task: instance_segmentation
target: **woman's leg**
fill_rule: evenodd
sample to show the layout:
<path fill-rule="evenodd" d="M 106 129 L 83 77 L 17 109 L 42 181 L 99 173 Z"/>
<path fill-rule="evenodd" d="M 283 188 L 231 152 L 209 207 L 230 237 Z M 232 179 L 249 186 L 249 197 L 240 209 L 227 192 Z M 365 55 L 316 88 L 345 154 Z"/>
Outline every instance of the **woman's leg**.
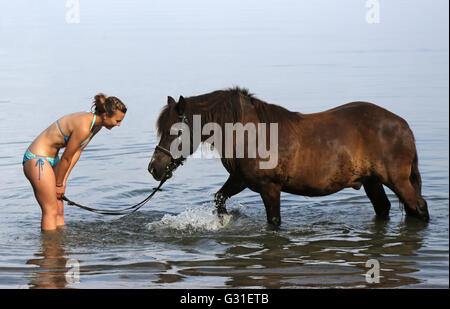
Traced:
<path fill-rule="evenodd" d="M 58 200 L 57 198 L 57 213 L 56 224 L 59 228 L 59 226 L 63 226 L 65 225 L 64 214 L 64 205 L 62 200 Z"/>
<path fill-rule="evenodd" d="M 25 162 L 23 167 L 25 175 L 32 185 L 36 199 L 41 207 L 42 212 L 41 229 L 44 230 L 52 230 L 56 229 L 57 225 L 58 205 L 58 201 L 56 197 L 56 188 L 55 177 L 52 166 L 44 159 L 42 159 L 45 164 L 37 164 L 39 158 L 34 158 Z"/>

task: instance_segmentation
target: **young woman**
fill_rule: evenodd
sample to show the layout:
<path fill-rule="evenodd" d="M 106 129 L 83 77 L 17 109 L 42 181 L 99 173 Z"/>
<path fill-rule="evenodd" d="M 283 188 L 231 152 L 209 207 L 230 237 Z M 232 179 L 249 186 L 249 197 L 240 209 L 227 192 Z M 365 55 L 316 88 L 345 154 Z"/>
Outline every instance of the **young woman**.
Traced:
<path fill-rule="evenodd" d="M 66 181 L 72 169 L 77 162 L 82 152 L 92 138 L 104 127 L 110 130 L 116 126 L 120 126 L 127 110 L 126 106 L 116 97 L 108 97 L 100 93 L 94 99 L 93 111 L 70 114 L 62 117 L 52 124 L 35 139 L 25 153 L 23 161 L 23 169 L 25 175 L 32 185 L 36 199 L 41 207 L 42 213 L 41 230 L 53 230 L 60 226 L 65 225 L 63 209 L 63 203 L 61 199 L 65 191 Z M 60 148 L 66 148 L 60 160 L 58 156 Z"/>

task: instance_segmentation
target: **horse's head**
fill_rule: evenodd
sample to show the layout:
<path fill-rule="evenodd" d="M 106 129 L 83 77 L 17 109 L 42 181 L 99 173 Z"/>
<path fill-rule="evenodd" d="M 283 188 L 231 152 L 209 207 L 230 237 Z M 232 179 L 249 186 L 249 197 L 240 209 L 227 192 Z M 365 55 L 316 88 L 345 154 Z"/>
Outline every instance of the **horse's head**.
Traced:
<path fill-rule="evenodd" d="M 185 112 L 186 112 L 186 102 L 181 95 L 178 102 L 169 96 L 167 104 L 162 111 L 157 122 L 158 135 L 161 137 L 159 143 L 156 147 L 148 167 L 148 170 L 157 181 L 170 178 L 173 172 L 192 152 L 191 141 L 192 137 Z"/>

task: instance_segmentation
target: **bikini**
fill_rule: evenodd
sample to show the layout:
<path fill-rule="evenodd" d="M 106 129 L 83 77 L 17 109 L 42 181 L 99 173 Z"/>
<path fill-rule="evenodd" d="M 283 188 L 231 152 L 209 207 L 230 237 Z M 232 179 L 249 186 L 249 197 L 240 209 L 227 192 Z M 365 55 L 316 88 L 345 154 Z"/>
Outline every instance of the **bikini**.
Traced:
<path fill-rule="evenodd" d="M 39 169 L 39 179 L 40 181 L 40 176 L 41 170 L 42 170 L 45 163 L 44 160 L 46 160 L 53 168 L 60 160 L 58 156 L 54 158 L 36 155 L 32 153 L 29 149 L 27 149 L 24 155 L 22 164 L 31 159 L 38 158 L 36 165 Z M 90 111 L 88 112 L 94 114 L 93 120 L 90 129 L 91 132 L 89 136 L 85 141 L 80 144 L 81 148 L 85 143 L 89 141 L 93 134 L 92 129 L 96 120 L 96 114 Z M 61 129 L 59 124 L 59 120 L 56 120 L 59 131 L 64 138 L 67 144 L 70 138 L 70 136 L 68 136 L 64 135 Z"/>
<path fill-rule="evenodd" d="M 93 134 L 92 129 L 96 120 L 96 114 L 93 112 L 89 112 L 91 113 L 95 114 L 94 115 L 92 123 L 90 129 L 91 132 L 89 136 L 84 142 L 80 144 L 80 148 L 81 147 L 91 138 Z M 59 120 L 57 120 L 57 125 L 59 130 L 61 134 L 64 138 L 67 144 L 68 140 L 69 142 L 70 136 L 65 136 L 61 129 L 59 124 Z"/>

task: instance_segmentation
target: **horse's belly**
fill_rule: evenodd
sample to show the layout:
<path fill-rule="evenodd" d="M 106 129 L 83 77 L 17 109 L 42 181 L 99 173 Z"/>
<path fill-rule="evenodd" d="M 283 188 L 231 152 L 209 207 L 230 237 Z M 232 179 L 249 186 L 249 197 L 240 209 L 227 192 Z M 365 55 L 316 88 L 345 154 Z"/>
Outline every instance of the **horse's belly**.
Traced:
<path fill-rule="evenodd" d="M 345 187 L 338 186 L 331 188 L 322 188 L 305 186 L 297 187 L 293 187 L 285 186 L 287 187 L 282 187 L 282 191 L 288 193 L 305 196 L 323 196 L 332 194 L 337 192 L 343 189 Z"/>
<path fill-rule="evenodd" d="M 334 182 L 328 182 L 320 184 L 311 184 L 303 183 L 289 184 L 282 187 L 282 191 L 288 193 L 306 196 L 323 196 L 332 194 L 337 192 L 345 188 L 351 188 L 359 190 L 362 185 L 361 179 L 354 179 L 344 183 Z"/>

